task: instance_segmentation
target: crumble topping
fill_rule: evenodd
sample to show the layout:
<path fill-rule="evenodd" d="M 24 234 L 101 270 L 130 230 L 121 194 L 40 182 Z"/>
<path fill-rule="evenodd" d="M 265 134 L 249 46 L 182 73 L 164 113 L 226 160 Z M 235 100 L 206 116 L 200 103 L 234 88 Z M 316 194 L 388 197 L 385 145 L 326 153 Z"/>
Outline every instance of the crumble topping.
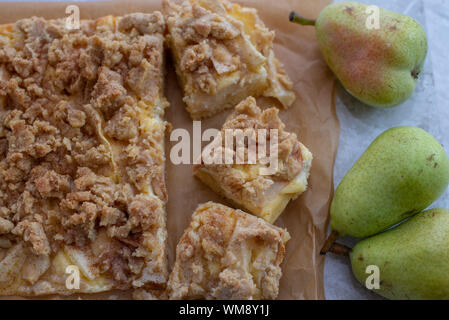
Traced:
<path fill-rule="evenodd" d="M 183 22 L 172 21 L 178 25 L 171 30 L 176 42 L 177 50 L 181 53 L 180 58 L 180 71 L 193 74 L 187 81 L 186 86 L 200 90 L 208 94 L 215 94 L 217 90 L 216 76 L 222 74 L 234 71 L 241 68 L 249 68 L 252 61 L 241 60 L 246 57 L 241 57 L 239 50 L 235 42 L 229 41 L 242 36 L 242 27 L 241 23 L 234 19 L 230 19 L 225 16 L 224 6 L 218 13 L 205 9 L 198 2 L 185 2 L 180 6 L 164 1 L 164 5 L 170 13 L 168 20 L 182 18 Z M 264 58 L 260 55 L 259 60 L 259 64 L 263 62 Z M 186 16 L 192 17 L 186 20 Z"/>
<path fill-rule="evenodd" d="M 178 74 L 183 83 L 186 102 L 192 115 L 198 117 L 196 108 L 207 108 L 199 101 L 202 95 L 213 96 L 232 84 L 240 86 L 239 90 L 244 90 L 251 82 L 252 91 L 242 97 L 238 102 L 249 95 L 254 94 L 277 98 L 285 108 L 289 106 L 296 100 L 292 89 L 293 85 L 280 62 L 275 58 L 273 50 L 274 31 L 270 31 L 259 18 L 256 10 L 242 7 L 224 0 L 213 0 L 201 1 L 193 0 L 185 1 L 180 4 L 164 0 L 163 5 L 169 31 L 168 39 L 173 51 L 177 65 Z M 227 101 L 216 100 L 219 105 Z M 211 110 L 202 112 L 210 116 Z"/>
<path fill-rule="evenodd" d="M 164 284 L 166 271 L 165 254 L 165 213 L 164 204 L 167 199 L 164 178 L 164 155 L 163 144 L 165 125 L 161 118 L 167 103 L 162 96 L 163 36 L 165 25 L 162 15 L 156 12 L 151 14 L 135 13 L 120 18 L 106 17 L 93 21 L 82 21 L 80 30 L 66 30 L 64 20 L 47 21 L 36 17 L 20 20 L 12 25 L 1 26 L 0 35 L 0 272 L 6 280 L 0 280 L 0 294 L 18 275 L 7 271 L 17 262 L 26 259 L 37 263 L 27 263 L 22 277 L 33 285 L 50 266 L 49 259 L 66 246 L 92 251 L 93 242 L 105 236 L 110 244 L 93 256 L 93 265 L 102 273 L 108 273 L 122 288 L 149 283 Z M 43 285 L 41 294 L 51 289 Z"/>
<path fill-rule="evenodd" d="M 177 246 L 176 253 L 176 261 L 168 283 L 168 291 L 170 299 L 275 299 L 278 294 L 279 280 L 282 274 L 280 266 L 285 254 L 285 246 L 290 237 L 287 231 L 272 225 L 259 218 L 250 215 L 242 211 L 233 209 L 213 202 L 209 202 L 199 206 L 193 215 L 190 226 L 186 229 Z"/>
<path fill-rule="evenodd" d="M 248 203 L 255 207 L 259 207 L 262 200 L 270 197 L 274 187 L 276 183 L 285 183 L 294 179 L 304 168 L 301 144 L 297 139 L 296 134 L 284 131 L 285 126 L 279 118 L 277 108 L 270 108 L 262 111 L 257 105 L 254 97 L 249 97 L 235 107 L 234 111 L 225 122 L 218 137 L 210 144 L 219 143 L 210 149 L 205 149 L 205 152 L 222 150 L 222 154 L 230 155 L 233 160 L 232 164 L 226 164 L 223 159 L 223 164 L 205 163 L 195 166 L 194 171 L 197 172 L 201 170 L 211 173 L 219 186 L 226 190 L 227 195 L 233 200 L 239 203 Z M 236 164 L 237 154 L 237 143 L 232 144 L 233 149 L 227 149 L 225 136 L 228 129 L 235 137 L 238 133 L 237 129 L 242 129 L 248 139 L 252 139 L 256 146 L 262 145 L 266 150 L 266 157 L 256 159 L 256 163 L 252 164 L 248 163 L 248 151 L 249 140 L 245 140 L 244 151 L 245 164 Z M 259 168 L 269 166 L 270 148 L 270 129 L 276 129 L 278 137 L 277 151 L 277 169 L 269 175 L 260 175 Z M 266 140 L 259 140 L 256 132 L 261 129 L 267 130 Z"/>

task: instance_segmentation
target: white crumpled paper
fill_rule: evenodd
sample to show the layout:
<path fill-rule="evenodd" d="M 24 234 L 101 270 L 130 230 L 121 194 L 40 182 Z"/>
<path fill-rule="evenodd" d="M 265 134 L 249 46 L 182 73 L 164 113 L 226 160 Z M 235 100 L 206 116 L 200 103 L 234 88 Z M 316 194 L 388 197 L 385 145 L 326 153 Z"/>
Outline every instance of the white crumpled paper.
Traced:
<path fill-rule="evenodd" d="M 429 40 L 429 50 L 424 69 L 414 94 L 406 103 L 395 108 L 387 110 L 371 108 L 361 104 L 351 97 L 339 85 L 337 97 L 337 112 L 341 126 L 340 142 L 334 172 L 335 188 L 346 173 L 368 146 L 380 133 L 394 126 L 409 125 L 420 127 L 434 135 L 445 147 L 449 154 L 449 102 L 449 64 L 447 60 L 447 54 L 449 47 L 449 1 L 441 0 L 363 0 L 363 2 L 408 15 L 420 22 L 426 30 Z M 326 257 L 325 270 L 325 293 L 327 299 L 379 299 L 382 297 L 370 292 L 357 282 L 353 276 L 348 259 L 330 254 Z M 449 192 L 447 192 L 436 202 L 431 206 L 449 208 Z M 356 241 L 348 238 L 341 241 L 352 247 Z"/>

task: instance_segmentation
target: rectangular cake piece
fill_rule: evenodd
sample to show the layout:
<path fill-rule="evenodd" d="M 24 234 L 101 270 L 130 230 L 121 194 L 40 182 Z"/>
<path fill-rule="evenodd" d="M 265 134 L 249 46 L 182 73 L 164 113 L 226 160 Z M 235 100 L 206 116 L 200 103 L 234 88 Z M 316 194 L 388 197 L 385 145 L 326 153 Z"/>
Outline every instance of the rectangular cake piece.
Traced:
<path fill-rule="evenodd" d="M 194 175 L 216 192 L 228 199 L 236 206 L 245 210 L 272 223 L 276 220 L 286 207 L 289 201 L 296 198 L 306 190 L 312 159 L 312 155 L 308 149 L 297 140 L 296 134 L 284 131 L 285 126 L 279 118 L 277 108 L 270 108 L 263 111 L 256 105 L 256 101 L 253 97 L 249 97 L 236 106 L 234 111 L 225 122 L 220 133 L 204 150 L 200 164 L 194 167 Z M 248 139 L 244 144 L 236 142 L 239 136 Z M 214 159 L 209 154 L 220 154 Z M 228 143 L 230 137 L 233 143 Z M 211 159 L 206 161 L 207 157 Z"/>
<path fill-rule="evenodd" d="M 279 289 L 279 280 L 282 274 L 280 266 L 284 257 L 286 244 L 290 238 L 289 233 L 285 230 L 270 224 L 261 219 L 241 211 L 217 203 L 209 202 L 199 206 L 192 216 L 191 224 L 185 231 L 176 248 L 176 261 L 168 282 L 168 294 L 171 299 L 276 299 Z"/>
<path fill-rule="evenodd" d="M 120 17 L 109 16 L 93 21 L 81 21 L 80 29 L 68 30 L 64 20 L 46 20 L 35 17 L 0 27 L 0 295 L 31 296 L 53 294 L 93 293 L 115 289 L 145 288 L 163 291 L 167 280 L 165 203 L 166 195 L 164 176 L 164 136 L 166 124 L 163 119 L 164 109 L 168 104 L 163 95 L 163 56 L 165 23 L 161 12 L 149 14 L 136 13 Z"/>
<path fill-rule="evenodd" d="M 295 100 L 295 96 L 292 90 L 292 84 L 282 65 L 274 56 L 273 47 L 274 31 L 270 31 L 259 18 L 255 9 L 248 8 L 223 0 L 187 0 L 179 4 L 174 1 L 163 0 L 163 9 L 169 33 L 167 37 L 175 63 L 177 74 L 184 92 L 184 101 L 187 105 L 187 109 L 193 119 L 208 117 L 233 106 L 248 96 L 264 96 L 276 98 L 285 108 L 290 106 Z"/>

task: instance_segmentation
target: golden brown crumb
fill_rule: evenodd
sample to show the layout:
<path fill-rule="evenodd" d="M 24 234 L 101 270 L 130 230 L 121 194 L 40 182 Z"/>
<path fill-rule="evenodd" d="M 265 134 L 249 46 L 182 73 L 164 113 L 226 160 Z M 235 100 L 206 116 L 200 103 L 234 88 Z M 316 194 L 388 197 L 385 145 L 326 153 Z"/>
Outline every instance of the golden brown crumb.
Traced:
<path fill-rule="evenodd" d="M 113 280 L 115 289 L 148 286 L 163 287 L 166 280 L 165 224 L 164 139 L 165 124 L 161 119 L 166 102 L 162 95 L 163 67 L 163 33 L 165 25 L 162 15 L 156 12 L 152 14 L 135 13 L 120 17 L 106 17 L 93 21 L 82 21 L 80 30 L 66 30 L 64 20 L 25 19 L 8 26 L 1 26 L 0 51 L 0 272 L 9 277 L 4 283 L 0 281 L 0 294 L 32 294 L 67 293 L 54 277 L 56 265 L 49 263 L 63 251 L 66 256 L 75 251 L 74 257 L 86 257 L 90 271 L 84 270 L 86 278 L 102 276 Z M 27 261 L 21 275 L 28 285 L 20 285 L 20 270 L 13 274 L 9 271 L 21 258 Z M 99 285 L 100 291 L 112 288 Z"/>
<path fill-rule="evenodd" d="M 260 219 L 239 210 L 235 210 L 220 204 L 209 202 L 199 206 L 193 215 L 190 226 L 186 229 L 177 246 L 176 253 L 176 261 L 169 280 L 168 291 L 170 299 L 273 299 L 277 297 L 278 293 L 279 280 L 282 274 L 280 266 L 285 254 L 285 246 L 290 237 L 287 231 L 272 225 Z"/>
<path fill-rule="evenodd" d="M 296 134 L 285 131 L 285 126 L 279 118 L 277 108 L 270 108 L 262 111 L 256 104 L 256 100 L 252 97 L 248 97 L 238 105 L 223 125 L 219 138 L 210 143 L 210 149 L 206 147 L 203 153 L 202 163 L 194 167 L 194 172 L 196 176 L 220 194 L 229 199 L 236 205 L 272 223 L 281 213 L 290 199 L 295 198 L 306 189 L 312 155 L 298 140 Z M 213 152 L 222 151 L 222 163 L 208 163 L 203 156 L 208 155 L 209 150 Z M 239 129 L 248 140 L 243 146 L 243 157 L 238 153 L 236 138 L 239 134 Z M 270 145 L 270 130 L 276 130 L 278 143 L 273 143 L 277 150 Z M 285 199 L 279 204 L 269 203 L 281 194 L 285 194 Z M 226 141 L 229 132 L 235 141 L 230 148 Z M 259 136 L 259 130 L 265 130 L 267 136 Z M 232 159 L 232 163 L 226 163 L 226 155 Z M 266 153 L 265 157 L 261 156 L 260 149 L 264 149 Z M 255 147 L 252 151 L 248 146 L 251 141 Z M 296 186 L 283 189 L 291 183 L 296 183 Z M 262 169 L 271 169 L 265 174 L 260 173 Z M 250 154 L 253 150 L 253 163 L 250 163 Z M 269 154 L 272 148 L 276 151 L 273 155 Z M 270 206 L 276 204 L 276 209 Z"/>

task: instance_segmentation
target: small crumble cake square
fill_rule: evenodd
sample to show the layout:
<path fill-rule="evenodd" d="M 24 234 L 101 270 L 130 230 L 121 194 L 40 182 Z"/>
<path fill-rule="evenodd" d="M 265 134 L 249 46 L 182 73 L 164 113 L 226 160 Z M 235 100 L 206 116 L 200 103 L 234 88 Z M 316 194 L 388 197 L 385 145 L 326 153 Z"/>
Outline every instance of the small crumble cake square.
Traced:
<path fill-rule="evenodd" d="M 274 31 L 270 31 L 259 18 L 255 9 L 248 8 L 223 0 L 189 0 L 178 4 L 169 0 L 163 0 L 163 9 L 169 33 L 167 38 L 175 63 L 177 74 L 184 92 L 184 101 L 187 105 L 187 109 L 193 119 L 208 117 L 233 106 L 249 96 L 266 96 L 278 99 L 285 108 L 290 106 L 295 100 L 295 96 L 292 90 L 292 83 L 288 77 L 281 63 L 275 58 L 273 48 Z"/>
<path fill-rule="evenodd" d="M 236 106 L 234 111 L 225 122 L 219 134 L 204 150 L 201 164 L 194 166 L 194 175 L 216 192 L 231 201 L 235 205 L 273 224 L 286 207 L 290 200 L 295 199 L 307 189 L 307 181 L 311 167 L 312 159 L 312 154 L 304 145 L 297 140 L 296 134 L 284 131 L 285 126 L 279 118 L 277 108 L 270 108 L 263 111 L 256 105 L 256 101 L 253 97 L 249 97 Z M 248 161 L 251 148 L 248 139 L 242 147 L 245 160 L 238 163 L 238 143 L 227 144 L 227 135 L 232 134 L 231 139 L 235 139 L 239 133 L 245 133 L 246 137 L 252 141 L 258 154 L 252 163 Z M 213 161 L 205 163 L 205 154 L 211 151 L 216 152 L 222 150 L 221 154 L 231 158 L 231 164 L 222 159 L 221 163 Z M 278 142 L 271 141 L 275 154 L 269 154 L 270 130 L 275 130 Z M 266 157 L 259 157 L 260 146 L 266 151 Z M 266 130 L 266 136 L 259 136 L 259 130 Z M 275 166 L 271 167 L 271 162 L 275 162 Z M 272 156 L 272 160 L 266 160 Z"/>
<path fill-rule="evenodd" d="M 167 279 L 165 203 L 167 199 L 164 175 L 164 137 L 166 124 L 163 120 L 164 109 L 168 104 L 163 95 L 163 55 L 165 22 L 160 11 L 149 14 L 136 13 L 120 17 L 107 16 L 96 20 L 83 20 L 78 30 L 67 30 L 64 20 L 46 20 L 35 17 L 0 26 L 0 295 L 32 296 L 54 294 L 92 293 L 116 289 L 145 288 L 164 291 Z M 76 280 L 76 268 L 79 273 L 79 287 Z"/>
<path fill-rule="evenodd" d="M 168 292 L 170 299 L 276 299 L 279 289 L 279 283 L 282 273 L 280 266 L 285 254 L 285 248 L 290 236 L 287 230 L 275 226 L 242 211 L 233 209 L 217 203 L 209 202 L 199 206 L 193 214 L 191 224 L 185 231 L 176 248 L 176 261 L 168 283 Z"/>

